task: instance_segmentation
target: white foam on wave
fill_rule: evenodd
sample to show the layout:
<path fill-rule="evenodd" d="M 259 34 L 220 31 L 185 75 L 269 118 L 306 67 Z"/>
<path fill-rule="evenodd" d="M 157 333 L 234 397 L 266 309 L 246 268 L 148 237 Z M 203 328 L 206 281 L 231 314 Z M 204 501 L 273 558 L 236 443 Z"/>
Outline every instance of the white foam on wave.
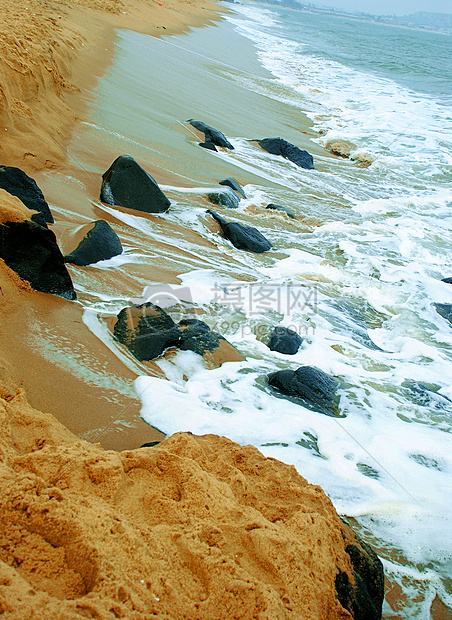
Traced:
<path fill-rule="evenodd" d="M 430 96 L 416 93 L 391 80 L 358 70 L 306 50 L 302 42 L 291 40 L 275 19 L 271 26 L 267 27 L 268 12 L 253 8 L 252 12 L 237 6 L 235 15 L 225 17 L 235 25 L 238 32 L 252 40 L 258 51 L 258 55 L 264 67 L 274 75 L 280 88 L 275 88 L 265 94 L 301 108 L 312 120 L 316 129 L 323 134 L 317 141 L 323 145 L 338 139 L 350 141 L 358 149 L 370 150 L 384 168 L 402 167 L 416 176 L 420 175 L 428 177 L 444 174 L 444 168 L 449 170 L 452 165 L 451 144 L 446 135 L 452 135 L 452 119 L 449 108 L 437 102 Z M 443 130 L 438 131 L 439 124 Z"/>
<path fill-rule="evenodd" d="M 412 546 L 414 542 L 422 547 L 422 557 L 443 557 L 452 551 L 452 543 L 431 532 L 428 548 L 421 530 L 412 533 L 412 515 L 416 514 L 418 524 L 436 522 L 438 515 L 447 522 L 452 516 L 452 507 L 443 501 L 450 488 L 450 475 L 452 471 L 452 437 L 431 428 L 408 424 L 395 415 L 393 408 L 387 407 L 387 398 L 375 399 L 362 409 L 344 396 L 342 405 L 348 416 L 339 420 L 321 415 L 289 401 L 271 395 L 261 379 L 273 369 L 271 363 L 260 360 L 254 362 L 248 358 L 246 362 L 225 364 L 218 370 L 195 372 L 183 387 L 177 383 L 146 377 L 137 380 L 137 390 L 143 402 L 142 414 L 146 421 L 169 434 L 182 430 L 198 434 L 213 433 L 225 435 L 242 444 L 252 443 L 266 454 L 294 464 L 311 482 L 320 484 L 332 498 L 341 513 L 350 516 L 374 514 L 380 520 L 388 519 L 397 524 L 392 536 L 392 544 L 413 556 Z M 306 350 L 304 357 L 312 363 L 329 367 L 323 356 Z M 307 437 L 306 432 L 317 439 L 317 452 L 296 444 Z M 355 387 L 348 387 L 349 392 L 358 391 Z"/>

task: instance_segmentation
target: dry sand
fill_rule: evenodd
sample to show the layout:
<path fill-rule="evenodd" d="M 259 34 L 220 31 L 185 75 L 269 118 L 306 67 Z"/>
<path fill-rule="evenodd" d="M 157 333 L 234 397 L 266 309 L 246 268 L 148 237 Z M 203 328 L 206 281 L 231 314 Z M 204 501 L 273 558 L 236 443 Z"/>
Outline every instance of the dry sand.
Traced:
<path fill-rule="evenodd" d="M 69 620 L 81 618 L 144 620 L 152 618 L 202 620 L 280 620 L 284 619 L 329 620 L 352 618 L 336 600 L 335 578 L 338 568 L 353 577 L 345 545 L 355 542 L 352 532 L 338 517 L 330 501 L 319 487 L 308 484 L 292 467 L 264 457 L 253 446 L 242 447 L 220 436 L 197 437 L 186 433 L 176 434 L 157 447 L 119 453 L 80 441 L 51 416 L 31 409 L 20 391 L 13 397 L 0 398 L 0 465 L 2 472 L 0 515 L 3 524 L 0 551 L 0 614 L 9 620 Z"/>

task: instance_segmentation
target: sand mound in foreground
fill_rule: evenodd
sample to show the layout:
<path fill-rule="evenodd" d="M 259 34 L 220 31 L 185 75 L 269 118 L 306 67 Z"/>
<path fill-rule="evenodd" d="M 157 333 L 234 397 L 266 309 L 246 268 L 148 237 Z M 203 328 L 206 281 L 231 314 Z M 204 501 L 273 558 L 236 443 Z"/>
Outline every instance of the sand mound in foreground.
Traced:
<path fill-rule="evenodd" d="M 0 556 L 0 612 L 6 618 L 126 618 L 130 620 L 149 618 L 229 619 L 278 618 L 334 619 L 351 617 L 336 600 L 335 578 L 339 570 L 353 578 L 345 544 L 354 543 L 354 536 L 337 515 L 331 503 L 319 487 L 308 484 L 292 467 L 265 457 L 253 446 L 242 447 L 224 438 L 211 435 L 200 437 L 180 432 L 157 446 L 119 453 L 80 441 L 51 416 L 30 408 L 21 390 L 14 396 L 4 392 L 0 401 L 0 449 L 2 478 L 0 507 L 3 526 Z"/>

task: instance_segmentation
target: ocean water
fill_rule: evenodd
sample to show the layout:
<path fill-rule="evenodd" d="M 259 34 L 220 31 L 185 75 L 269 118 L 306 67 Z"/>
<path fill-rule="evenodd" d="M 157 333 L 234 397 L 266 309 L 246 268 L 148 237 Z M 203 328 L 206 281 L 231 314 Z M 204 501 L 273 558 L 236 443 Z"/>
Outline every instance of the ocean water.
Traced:
<path fill-rule="evenodd" d="M 452 610 L 452 325 L 437 312 L 434 303 L 452 303 L 452 286 L 440 280 L 452 275 L 452 38 L 444 35 L 260 5 L 233 4 L 221 24 L 177 37 L 158 39 L 119 31 L 115 64 L 100 83 L 87 128 L 94 149 L 105 140 L 111 151 L 125 152 L 165 173 L 171 170 L 181 184 L 160 185 L 173 203 L 167 215 L 152 218 L 121 212 L 96 202 L 96 208 L 116 218 L 127 251 L 120 257 L 99 265 L 88 273 L 74 267 L 74 279 L 86 308 L 85 322 L 115 349 L 98 313 L 115 313 L 129 302 L 125 292 L 105 288 L 93 272 L 115 271 L 131 282 L 130 298 L 136 299 L 145 288 L 154 300 L 165 283 L 153 276 L 155 264 L 170 266 L 178 277 L 170 292 L 176 304 L 168 309 L 176 319 L 181 315 L 180 299 L 194 303 L 210 326 L 218 330 L 244 354 L 246 359 L 207 371 L 193 352 L 183 352 L 159 363 L 171 381 L 141 375 L 135 386 L 143 404 L 142 415 L 148 423 L 168 434 L 180 431 L 221 434 L 243 444 L 254 444 L 266 455 L 293 464 L 310 482 L 321 485 L 341 515 L 380 553 L 389 582 L 383 617 L 428 620 L 436 597 Z M 247 195 L 236 212 L 220 208 L 224 217 L 256 225 L 273 242 L 273 252 L 261 256 L 237 251 L 207 224 L 205 192 L 226 175 L 248 180 L 243 187 Z M 270 371 L 312 365 L 340 379 L 340 418 L 321 415 L 272 392 L 265 379 Z M 279 136 L 313 151 L 316 169 L 310 172 L 262 151 L 249 139 Z M 236 150 L 213 154 L 197 147 L 198 138 L 184 121 L 194 116 L 225 132 Z M 290 356 L 270 351 L 261 336 L 274 325 L 286 325 L 298 331 L 304 340 L 298 354 Z M 207 240 L 202 248 L 190 234 L 174 239 L 161 222 L 168 221 Z M 284 205 L 297 214 L 297 221 L 264 210 L 269 202 Z M 336 144 L 347 151 L 349 158 L 333 157 L 327 149 Z"/>

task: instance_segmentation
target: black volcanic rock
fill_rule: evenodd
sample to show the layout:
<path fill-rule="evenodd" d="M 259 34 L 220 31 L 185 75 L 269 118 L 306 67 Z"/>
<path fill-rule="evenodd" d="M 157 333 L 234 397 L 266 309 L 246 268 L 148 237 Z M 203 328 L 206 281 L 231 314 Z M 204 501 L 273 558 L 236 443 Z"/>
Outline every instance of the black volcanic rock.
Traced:
<path fill-rule="evenodd" d="M 271 334 L 268 346 L 270 350 L 280 352 L 278 353 L 293 355 L 297 353 L 302 343 L 302 338 L 294 330 L 281 326 L 276 326 Z"/>
<path fill-rule="evenodd" d="M 216 205 L 223 206 L 234 209 L 239 207 L 240 201 L 240 196 L 231 189 L 229 188 L 225 188 L 221 190 L 208 193 L 207 198 L 208 196 L 209 201 Z"/>
<path fill-rule="evenodd" d="M 86 234 L 74 250 L 64 257 L 65 263 L 72 263 L 81 266 L 89 265 L 103 260 L 107 260 L 122 253 L 123 249 L 120 241 L 116 233 L 110 225 L 105 220 L 99 220 L 86 226 L 81 230 Z"/>
<path fill-rule="evenodd" d="M 0 256 L 10 268 L 14 271 L 23 279 L 29 282 L 35 290 L 60 296 L 70 300 L 76 299 L 76 294 L 62 255 L 53 232 L 31 220 L 25 220 L 21 222 L 7 222 L 0 225 Z"/>
<path fill-rule="evenodd" d="M 277 138 L 268 138 L 258 141 L 259 145 L 266 151 L 272 154 L 279 155 L 291 161 L 301 168 L 308 169 L 314 169 L 313 156 L 305 150 L 300 149 L 294 145 L 279 137 Z"/>
<path fill-rule="evenodd" d="M 182 350 L 190 350 L 203 356 L 207 352 L 212 352 L 220 346 L 220 342 L 225 339 L 219 333 L 212 331 L 206 323 L 197 319 L 184 319 L 177 324 L 182 331 L 179 347 Z"/>
<path fill-rule="evenodd" d="M 144 304 L 124 308 L 118 315 L 114 330 L 114 338 L 129 349 L 136 358 L 141 361 L 148 361 L 159 357 L 167 347 L 179 345 L 182 332 L 167 313 L 158 306 L 149 302 Z"/>
<path fill-rule="evenodd" d="M 233 150 L 234 148 L 223 133 L 215 129 L 203 122 L 190 119 L 186 122 L 188 122 L 200 132 L 204 133 L 205 139 L 205 143 L 212 143 L 217 146 L 227 148 Z"/>
<path fill-rule="evenodd" d="M 246 195 L 244 191 L 236 180 L 230 177 L 227 178 L 219 182 L 219 184 L 224 186 L 228 186 L 230 187 L 242 197 L 246 199 Z"/>
<path fill-rule="evenodd" d="M 220 366 L 225 362 L 236 361 L 241 361 L 244 359 L 241 353 L 219 333 L 212 331 L 206 323 L 197 319 L 184 319 L 179 322 L 178 327 L 182 330 L 182 335 L 178 347 L 182 350 L 190 350 L 202 356 L 205 365 L 211 368 L 216 368 Z"/>
<path fill-rule="evenodd" d="M 112 206 L 119 206 L 149 213 L 159 213 L 166 212 L 170 206 L 170 202 L 151 175 L 146 172 L 131 156 L 124 155 L 117 158 L 110 167 L 102 176 L 102 182 L 100 196 L 101 201 Z"/>
<path fill-rule="evenodd" d="M 266 209 L 272 210 L 276 210 L 282 212 L 283 212 L 289 217 L 293 219 L 297 219 L 294 213 L 286 207 L 279 205 L 271 203 L 266 206 Z"/>
<path fill-rule="evenodd" d="M 208 150 L 211 150 L 215 152 L 219 152 L 218 151 L 214 143 L 212 142 L 203 142 L 199 143 L 199 146 Z"/>
<path fill-rule="evenodd" d="M 317 368 L 309 366 L 303 366 L 294 371 L 290 370 L 283 370 L 272 373 L 268 376 L 268 384 L 284 395 L 294 397 L 300 400 L 304 406 L 315 411 L 334 417 L 339 417 L 337 390 L 339 386 L 339 381 L 321 370 Z"/>
<path fill-rule="evenodd" d="M 46 223 L 53 223 L 54 221 L 52 214 L 42 192 L 34 180 L 19 168 L 6 166 L 0 166 L 0 187 L 9 193 L 19 198 L 29 209 L 37 211 L 44 217 Z M 37 219 L 33 218 L 38 223 L 42 223 Z"/>
<path fill-rule="evenodd" d="M 335 586 L 338 600 L 343 607 L 349 611 L 354 620 L 382 620 L 382 608 L 384 597 L 384 573 L 383 566 L 377 555 L 369 545 L 356 537 L 355 544 L 348 544 L 345 549 L 349 557 L 353 572 L 354 583 L 351 582 L 347 574 L 339 570 L 335 580 Z"/>
<path fill-rule="evenodd" d="M 183 319 L 177 326 L 170 316 L 160 307 L 149 302 L 144 304 L 125 308 L 118 314 L 117 321 L 114 327 L 114 338 L 129 349 L 136 358 L 141 361 L 150 361 L 160 356 L 169 347 L 176 347 L 182 350 L 191 351 L 202 356 L 205 365 L 211 368 L 215 368 L 227 361 L 242 361 L 243 357 L 238 350 L 219 334 L 211 330 L 207 324 L 197 319 Z"/>
<path fill-rule="evenodd" d="M 206 210 L 220 225 L 224 235 L 236 248 L 250 251 L 256 253 L 262 253 L 271 249 L 272 245 L 268 239 L 254 227 L 246 226 L 236 222 L 228 222 L 219 216 L 218 214 L 211 210 Z"/>
<path fill-rule="evenodd" d="M 434 303 L 436 310 L 440 316 L 452 323 L 452 304 L 444 303 Z"/>

